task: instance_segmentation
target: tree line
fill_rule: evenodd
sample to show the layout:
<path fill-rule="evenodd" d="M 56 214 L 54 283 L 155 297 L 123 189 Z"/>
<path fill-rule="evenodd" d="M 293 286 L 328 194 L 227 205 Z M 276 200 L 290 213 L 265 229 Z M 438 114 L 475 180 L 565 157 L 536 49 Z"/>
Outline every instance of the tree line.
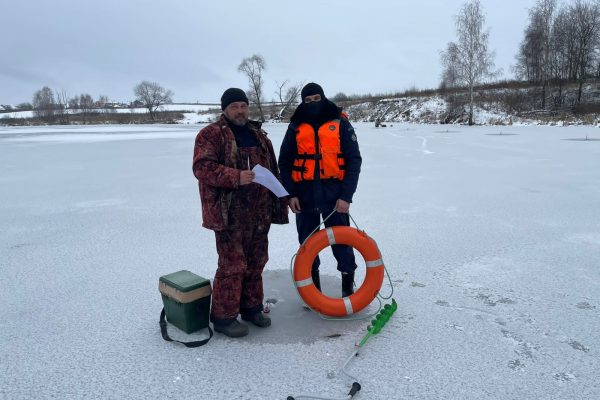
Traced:
<path fill-rule="evenodd" d="M 559 107 L 563 104 L 562 85 L 566 82 L 579 82 L 579 88 L 576 102 L 581 103 L 583 81 L 590 78 L 600 78 L 600 0 L 575 0 L 560 4 L 558 0 L 538 0 L 529 11 L 529 17 L 512 71 L 516 79 L 541 87 L 541 108 L 545 110 L 548 106 Z M 463 4 L 455 16 L 456 40 L 448 43 L 441 55 L 442 71 L 440 89 L 456 88 L 468 90 L 468 121 L 472 125 L 475 91 L 476 87 L 495 78 L 502 72 L 494 69 L 494 52 L 489 49 L 489 30 L 485 25 L 486 18 L 480 0 L 470 0 Z M 37 116 L 44 118 L 57 117 L 63 121 L 69 110 L 77 109 L 84 113 L 107 107 L 109 103 L 107 96 L 101 96 L 95 101 L 88 93 L 69 98 L 64 91 L 56 91 L 45 87 L 35 93 L 31 106 Z M 264 74 L 267 68 L 266 60 L 259 53 L 242 59 L 237 70 L 248 78 L 247 96 L 257 108 L 260 120 L 265 121 Z M 128 106 L 147 108 L 151 118 L 155 119 L 157 108 L 172 101 L 173 92 L 154 82 L 144 81 L 134 87 L 135 101 Z M 277 89 L 274 93 L 280 106 L 275 114 L 269 116 L 274 119 L 282 119 L 298 101 L 303 82 L 284 81 L 275 83 Z M 343 93 L 338 93 L 331 99 L 344 101 L 350 98 Z M 549 96 L 551 85 L 558 87 L 560 94 Z M 19 105 L 23 110 L 28 104 Z"/>
<path fill-rule="evenodd" d="M 101 96 L 96 100 L 88 93 L 72 97 L 67 96 L 66 91 L 55 91 L 45 86 L 34 93 L 32 104 L 24 103 L 20 110 L 33 110 L 36 117 L 47 120 L 55 120 L 61 123 L 69 123 L 69 114 L 75 111 L 82 113 L 92 113 L 101 110 L 110 110 L 115 104 L 110 102 L 107 96 Z M 266 61 L 261 55 L 255 54 L 249 57 L 244 58 L 238 67 L 238 71 L 244 74 L 248 79 L 249 87 L 246 92 L 250 101 L 257 106 L 260 120 L 265 122 L 265 111 L 263 107 L 265 102 L 263 73 L 266 68 Z M 172 102 L 173 92 L 157 83 L 148 81 L 143 81 L 134 87 L 135 100 L 127 105 L 119 104 L 119 106 L 138 107 L 145 107 L 153 121 L 156 117 L 156 113 L 160 106 Z M 281 106 L 273 118 L 280 119 L 290 110 L 292 105 L 298 101 L 303 82 L 292 84 L 288 79 L 281 82 L 275 82 L 277 89 L 275 93 Z"/>
<path fill-rule="evenodd" d="M 561 83 L 567 81 L 580 83 L 576 102 L 581 103 L 581 95 L 583 82 L 587 79 L 600 77 L 600 1 L 575 0 L 558 6 L 557 0 L 539 0 L 530 11 L 528 24 L 525 29 L 524 38 L 520 45 L 515 71 L 516 77 L 539 85 L 543 88 L 542 93 L 542 108 L 546 108 L 547 98 L 547 88 L 553 82 Z M 560 95 L 555 98 L 556 105 L 561 106 L 563 100 Z"/>
<path fill-rule="evenodd" d="M 94 99 L 90 94 L 86 93 L 71 97 L 67 95 L 66 91 L 56 91 L 47 86 L 35 92 L 31 104 L 26 104 L 20 109 L 29 109 L 34 111 L 34 116 L 46 120 L 52 120 L 62 123 L 69 124 L 69 115 L 75 112 L 86 114 L 101 111 L 107 111 L 114 110 L 114 106 L 126 106 L 132 108 L 143 107 L 147 109 L 152 120 L 154 120 L 159 107 L 172 101 L 173 92 L 163 87 L 156 82 L 142 81 L 134 87 L 135 100 L 128 104 L 117 104 L 110 102 L 109 98 L 104 95 L 100 95 L 98 99 Z"/>
<path fill-rule="evenodd" d="M 600 0 L 574 0 L 560 5 L 557 0 L 538 0 L 529 11 L 529 18 L 513 69 L 516 79 L 541 87 L 541 108 L 562 106 L 564 102 L 562 88 L 564 83 L 579 82 L 576 104 L 581 103 L 583 82 L 587 79 L 600 77 Z M 455 17 L 457 40 L 449 43 L 441 55 L 442 72 L 440 88 L 468 88 L 469 124 L 473 124 L 474 87 L 500 74 L 494 68 L 494 52 L 488 50 L 489 30 L 485 28 L 485 15 L 479 0 L 471 0 L 463 5 Z M 558 86 L 558 95 L 549 96 L 549 87 L 554 84 Z M 547 102 L 550 97 L 552 103 Z"/>
<path fill-rule="evenodd" d="M 575 0 L 559 6 L 558 0 L 538 0 L 529 12 L 529 21 L 524 31 L 524 38 L 520 46 L 513 72 L 516 79 L 542 87 L 541 108 L 547 109 L 549 84 L 556 83 L 561 90 L 563 82 L 579 82 L 577 105 L 581 102 L 582 86 L 585 79 L 600 78 L 600 0 Z M 441 52 L 442 71 L 440 89 L 455 88 L 467 89 L 468 123 L 472 125 L 476 88 L 500 75 L 502 71 L 495 69 L 495 53 L 489 49 L 489 29 L 485 27 L 486 20 L 483 8 L 479 0 L 470 0 L 463 4 L 455 16 L 456 40 L 448 43 L 446 49 Z M 247 75 L 249 85 L 247 92 L 250 100 L 257 105 L 261 120 L 265 119 L 262 107 L 263 100 L 263 72 L 267 67 L 263 57 L 256 54 L 243 59 L 237 70 Z M 297 99 L 303 83 L 293 84 L 283 90 L 288 81 L 279 86 L 278 96 L 282 105 L 279 117 Z M 561 106 L 564 100 L 559 91 L 559 96 L 553 96 L 552 107 Z M 349 99 L 344 93 L 337 93 L 334 99 Z"/>

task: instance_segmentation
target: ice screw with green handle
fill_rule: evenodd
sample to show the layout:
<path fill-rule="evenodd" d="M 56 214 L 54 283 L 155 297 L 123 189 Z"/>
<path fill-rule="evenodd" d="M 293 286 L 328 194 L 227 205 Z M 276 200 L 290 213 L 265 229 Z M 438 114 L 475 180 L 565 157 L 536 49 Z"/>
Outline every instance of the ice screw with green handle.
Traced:
<path fill-rule="evenodd" d="M 358 346 L 362 347 L 372 335 L 377 334 L 381 331 L 387 322 L 393 314 L 397 309 L 397 302 L 393 298 L 391 304 L 386 304 L 371 322 L 371 324 L 367 328 L 368 331 L 361 341 Z"/>

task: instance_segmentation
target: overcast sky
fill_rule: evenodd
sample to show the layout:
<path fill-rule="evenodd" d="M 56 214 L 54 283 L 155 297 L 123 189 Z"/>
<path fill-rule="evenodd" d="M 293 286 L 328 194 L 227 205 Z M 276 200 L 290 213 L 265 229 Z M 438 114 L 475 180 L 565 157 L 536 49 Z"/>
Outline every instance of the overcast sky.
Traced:
<path fill-rule="evenodd" d="M 247 79 L 236 70 L 242 59 L 256 53 L 265 57 L 267 69 L 264 73 L 264 91 L 267 101 L 275 97 L 276 81 L 314 81 L 320 83 L 329 97 L 336 94 L 393 93 L 413 87 L 424 89 L 438 86 L 441 71 L 439 53 L 455 36 L 454 17 L 463 0 L 352 0 L 336 1 L 314 0 L 209 1 L 179 0 L 162 1 L 119 0 L 85 1 L 80 0 L 18 1 L 3 0 L 0 9 L 0 105 L 31 101 L 34 92 L 44 86 L 66 92 L 70 96 L 89 93 L 95 98 L 103 94 L 115 101 L 133 101 L 133 86 L 143 80 L 154 81 L 173 91 L 175 102 L 218 102 L 224 89 L 231 87 L 248 88 Z M 504 77 L 512 78 L 511 70 L 533 0 L 482 0 L 490 35 L 490 48 L 496 51 L 496 67 L 504 70 Z"/>

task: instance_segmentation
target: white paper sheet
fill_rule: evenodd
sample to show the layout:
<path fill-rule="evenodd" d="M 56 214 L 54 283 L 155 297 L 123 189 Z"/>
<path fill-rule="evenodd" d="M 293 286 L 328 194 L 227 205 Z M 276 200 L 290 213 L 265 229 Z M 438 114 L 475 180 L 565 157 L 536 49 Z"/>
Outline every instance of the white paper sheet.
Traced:
<path fill-rule="evenodd" d="M 264 186 L 272 192 L 278 197 L 282 197 L 289 194 L 273 174 L 266 168 L 263 167 L 263 166 L 256 164 L 252 170 L 255 174 L 253 181 Z"/>

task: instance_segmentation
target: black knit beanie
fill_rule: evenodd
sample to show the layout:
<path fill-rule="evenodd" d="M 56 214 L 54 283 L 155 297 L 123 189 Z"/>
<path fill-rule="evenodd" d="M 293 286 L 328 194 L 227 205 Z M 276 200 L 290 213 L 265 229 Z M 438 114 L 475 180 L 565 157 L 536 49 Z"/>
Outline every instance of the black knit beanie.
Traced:
<path fill-rule="evenodd" d="M 221 109 L 224 110 L 230 103 L 242 101 L 249 105 L 248 98 L 243 90 L 238 88 L 228 88 L 223 94 L 221 98 Z"/>
<path fill-rule="evenodd" d="M 324 92 L 321 86 L 313 82 L 306 84 L 303 88 L 301 92 L 301 96 L 302 100 L 304 100 L 306 96 L 310 96 L 318 94 L 321 95 L 322 99 L 326 98 L 324 94 Z"/>

